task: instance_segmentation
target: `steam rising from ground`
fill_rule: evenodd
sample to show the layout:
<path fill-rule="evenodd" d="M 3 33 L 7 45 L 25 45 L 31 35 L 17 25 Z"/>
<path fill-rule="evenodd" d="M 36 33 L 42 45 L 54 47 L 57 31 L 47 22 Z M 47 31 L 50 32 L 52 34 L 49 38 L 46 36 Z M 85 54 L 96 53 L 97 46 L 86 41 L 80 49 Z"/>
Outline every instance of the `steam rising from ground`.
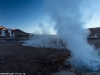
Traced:
<path fill-rule="evenodd" d="M 57 35 L 62 38 L 65 43 L 67 43 L 66 49 L 67 48 L 71 51 L 72 55 L 72 58 L 70 60 L 71 63 L 74 67 L 84 69 L 88 69 L 94 71 L 99 70 L 100 65 L 100 61 L 97 55 L 97 53 L 94 49 L 94 47 L 89 45 L 87 42 L 87 37 L 89 34 L 90 33 L 88 29 L 84 29 L 83 26 L 88 22 L 83 19 L 89 19 L 92 15 L 92 12 L 91 12 L 87 10 L 88 11 L 81 11 L 86 8 L 84 7 L 88 5 L 92 6 L 93 0 L 85 1 L 87 0 L 49 0 L 46 2 L 47 6 L 48 12 L 51 16 L 52 18 L 56 23 L 55 28 L 57 31 Z M 96 8 L 95 6 L 94 10 Z M 92 7 L 91 10 L 92 11 Z M 90 13 L 91 15 L 89 15 Z M 86 16 L 87 14 L 87 18 Z"/>
<path fill-rule="evenodd" d="M 54 27 L 57 32 L 58 37 L 59 37 L 64 41 L 62 42 L 66 45 L 65 47 L 71 51 L 72 57 L 70 60 L 71 65 L 77 68 L 84 69 L 93 70 L 91 71 L 96 71 L 100 69 L 100 62 L 98 54 L 95 50 L 93 46 L 89 45 L 87 41 L 87 37 L 90 33 L 88 29 L 82 28 L 85 26 L 83 25 L 92 24 L 87 22 L 90 22 L 92 16 L 92 19 L 94 14 L 92 11 L 97 11 L 98 10 L 94 8 L 97 8 L 97 4 L 96 6 L 92 3 L 94 3 L 94 0 L 88 0 L 90 1 L 84 0 L 46 0 L 46 4 L 47 10 L 52 19 L 55 23 L 55 27 Z M 50 40 L 46 39 L 51 37 L 47 36 L 46 37 L 45 39 L 43 36 L 42 36 L 35 38 L 34 37 L 31 39 L 35 39 L 33 42 L 32 40 L 27 42 L 26 44 L 30 46 L 39 47 L 56 47 L 59 48 L 63 45 L 57 45 L 55 46 L 55 44 L 51 44 L 51 41 L 53 40 L 48 39 Z M 99 0 L 95 0 L 98 2 L 96 3 L 100 3 L 100 1 Z M 90 10 L 87 8 L 91 8 Z M 55 42 L 58 43 L 60 42 Z M 92 9 L 93 7 L 93 10 Z"/>
<path fill-rule="evenodd" d="M 26 41 L 24 45 L 23 43 L 23 45 L 35 47 L 42 48 L 52 48 L 61 49 L 65 49 L 65 45 L 61 39 L 54 35 L 50 35 L 44 34 L 40 35 L 42 34 L 34 34 L 33 37 L 32 37 L 27 41 Z"/>
<path fill-rule="evenodd" d="M 37 24 L 39 25 L 36 25 L 36 29 L 34 29 L 33 34 L 50 34 L 48 35 L 52 34 L 55 35 L 56 33 L 56 31 L 54 29 L 54 23 L 50 21 L 50 17 L 49 16 L 45 22 L 41 22 Z"/>

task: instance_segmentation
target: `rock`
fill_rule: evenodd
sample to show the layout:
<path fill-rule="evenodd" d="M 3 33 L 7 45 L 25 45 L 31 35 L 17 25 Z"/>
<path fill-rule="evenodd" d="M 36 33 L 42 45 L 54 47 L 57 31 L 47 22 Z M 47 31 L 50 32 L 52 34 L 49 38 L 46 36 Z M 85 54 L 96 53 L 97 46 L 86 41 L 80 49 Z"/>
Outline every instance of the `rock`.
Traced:
<path fill-rule="evenodd" d="M 4 60 L 3 56 L 1 59 Z"/>

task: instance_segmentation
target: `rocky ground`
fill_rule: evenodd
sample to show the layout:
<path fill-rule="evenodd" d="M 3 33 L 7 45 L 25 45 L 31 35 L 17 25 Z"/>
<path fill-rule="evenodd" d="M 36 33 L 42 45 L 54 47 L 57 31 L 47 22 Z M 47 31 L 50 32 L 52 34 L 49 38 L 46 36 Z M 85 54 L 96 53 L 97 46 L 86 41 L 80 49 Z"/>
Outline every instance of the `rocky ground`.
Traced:
<path fill-rule="evenodd" d="M 100 75 L 100 74 L 99 70 L 98 72 L 80 71 L 79 71 L 71 67 L 71 66 L 68 61 L 65 65 L 65 63 L 66 59 L 70 58 L 70 52 L 67 50 L 61 50 L 46 48 L 37 48 L 25 46 L 21 45 L 24 43 L 20 42 L 0 42 L 0 73 L 25 73 L 25 75 Z M 99 40 L 97 41 L 89 41 L 90 43 L 95 45 L 98 49 L 100 47 L 100 43 Z"/>
<path fill-rule="evenodd" d="M 60 50 L 47 48 L 36 48 L 24 46 L 23 47 L 22 43 L 16 42 L 12 43 L 14 42 L 1 42 L 0 45 L 0 73 L 25 73 L 27 75 L 52 75 L 52 73 L 59 71 L 59 67 L 60 68 L 68 67 L 68 65 L 64 66 L 63 62 L 66 61 L 64 60 L 70 56 L 69 51 Z"/>

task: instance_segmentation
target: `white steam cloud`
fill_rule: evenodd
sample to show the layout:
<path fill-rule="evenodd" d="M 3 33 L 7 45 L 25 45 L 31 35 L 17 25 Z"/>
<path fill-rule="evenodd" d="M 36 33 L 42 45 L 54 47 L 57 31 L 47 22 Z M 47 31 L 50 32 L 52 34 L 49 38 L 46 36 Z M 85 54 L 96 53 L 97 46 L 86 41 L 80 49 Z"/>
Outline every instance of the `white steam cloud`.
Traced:
<path fill-rule="evenodd" d="M 36 35 L 38 34 L 34 34 L 33 37 L 31 37 L 28 41 L 24 42 L 26 43 L 22 45 L 26 46 L 30 46 L 40 48 L 52 48 L 61 49 L 65 49 L 65 45 L 63 43 L 61 39 L 54 35 L 49 35 L 45 34 L 39 35 L 41 34 Z"/>
<path fill-rule="evenodd" d="M 83 26 L 87 24 L 87 23 L 91 21 L 91 17 L 92 19 L 93 17 L 96 13 L 95 11 L 94 13 L 94 8 L 96 12 L 97 11 L 100 10 L 97 7 L 99 6 L 95 6 L 96 4 L 97 3 L 98 5 L 98 1 L 100 5 L 100 1 L 98 0 L 96 0 L 94 6 L 94 0 L 88 0 L 90 1 L 84 0 L 46 0 L 46 6 L 49 14 L 54 22 L 56 22 L 55 27 L 55 28 L 57 31 L 57 35 L 62 38 L 65 43 L 67 43 L 66 49 L 67 48 L 71 51 L 72 55 L 72 59 L 71 57 L 70 61 L 72 65 L 73 66 L 77 68 L 85 69 L 89 69 L 90 70 L 95 71 L 99 70 L 100 66 L 100 60 L 93 46 L 89 45 L 87 42 L 87 37 L 90 33 L 88 29 L 84 29 Z M 92 9 L 87 9 L 90 8 Z M 97 9 L 95 9 L 96 7 Z"/>
<path fill-rule="evenodd" d="M 90 31 L 89 30 L 84 28 L 84 26 L 89 25 L 91 25 L 93 23 L 98 23 L 99 25 L 99 21 L 95 20 L 97 18 L 100 16 L 99 11 L 100 0 L 82 0 L 45 0 L 45 2 L 47 9 L 46 9 L 52 20 L 52 22 L 56 25 L 54 25 L 55 27 L 54 28 L 57 34 L 57 36 L 39 35 L 34 35 L 30 40 L 26 41 L 24 45 L 36 47 L 41 47 L 58 48 L 66 48 L 70 50 L 72 56 L 70 60 L 71 65 L 77 68 L 83 69 L 87 69 L 92 71 L 96 71 L 100 69 L 100 60 L 98 54 L 94 48 L 94 47 L 89 44 L 88 45 L 87 38 L 90 33 Z M 45 29 L 49 30 L 49 26 L 48 28 L 46 28 L 41 24 L 40 23 L 40 28 L 42 28 L 42 33 L 45 34 L 50 33 Z"/>

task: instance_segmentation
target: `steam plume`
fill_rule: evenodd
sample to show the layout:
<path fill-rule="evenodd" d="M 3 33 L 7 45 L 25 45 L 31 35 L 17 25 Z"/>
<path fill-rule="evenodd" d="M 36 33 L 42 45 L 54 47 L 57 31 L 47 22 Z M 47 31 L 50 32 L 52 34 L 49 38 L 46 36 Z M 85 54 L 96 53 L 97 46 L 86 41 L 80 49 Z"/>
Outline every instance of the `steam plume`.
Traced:
<path fill-rule="evenodd" d="M 65 46 L 63 42 L 59 37 L 53 34 L 51 35 L 52 32 L 49 31 L 53 29 L 50 29 L 50 26 L 47 27 L 45 26 L 41 23 L 39 24 L 39 29 L 40 29 L 40 31 L 37 30 L 34 33 L 33 37 L 32 34 L 30 36 L 32 36 L 32 37 L 30 37 L 30 39 L 24 42 L 24 44 L 23 44 L 24 46 L 32 46 L 32 47 L 42 47 L 42 48 L 56 48 L 56 49 L 65 49 Z M 41 31 L 41 32 L 40 32 Z"/>
<path fill-rule="evenodd" d="M 91 1 L 93 4 L 93 0 L 85 1 L 87 0 L 46 0 L 46 5 L 48 12 L 51 17 L 53 21 L 55 21 L 56 25 L 55 23 L 55 30 L 57 30 L 57 35 L 62 38 L 65 43 L 67 43 L 66 49 L 67 48 L 71 51 L 72 55 L 72 59 L 71 57 L 70 61 L 72 65 L 73 66 L 77 68 L 86 69 L 88 69 L 94 71 L 99 70 L 100 64 L 100 59 L 99 61 L 97 53 L 94 48 L 94 47 L 88 44 L 87 41 L 87 37 L 90 33 L 88 29 L 84 29 L 83 27 L 86 23 L 88 21 L 83 20 L 83 18 L 87 19 L 91 18 L 92 14 L 90 15 L 89 16 L 90 11 L 85 11 L 88 12 L 87 16 L 89 17 L 83 17 L 87 15 L 85 13 L 83 14 L 82 10 L 85 6 L 86 4 L 87 6 L 89 2 L 91 7 Z"/>

